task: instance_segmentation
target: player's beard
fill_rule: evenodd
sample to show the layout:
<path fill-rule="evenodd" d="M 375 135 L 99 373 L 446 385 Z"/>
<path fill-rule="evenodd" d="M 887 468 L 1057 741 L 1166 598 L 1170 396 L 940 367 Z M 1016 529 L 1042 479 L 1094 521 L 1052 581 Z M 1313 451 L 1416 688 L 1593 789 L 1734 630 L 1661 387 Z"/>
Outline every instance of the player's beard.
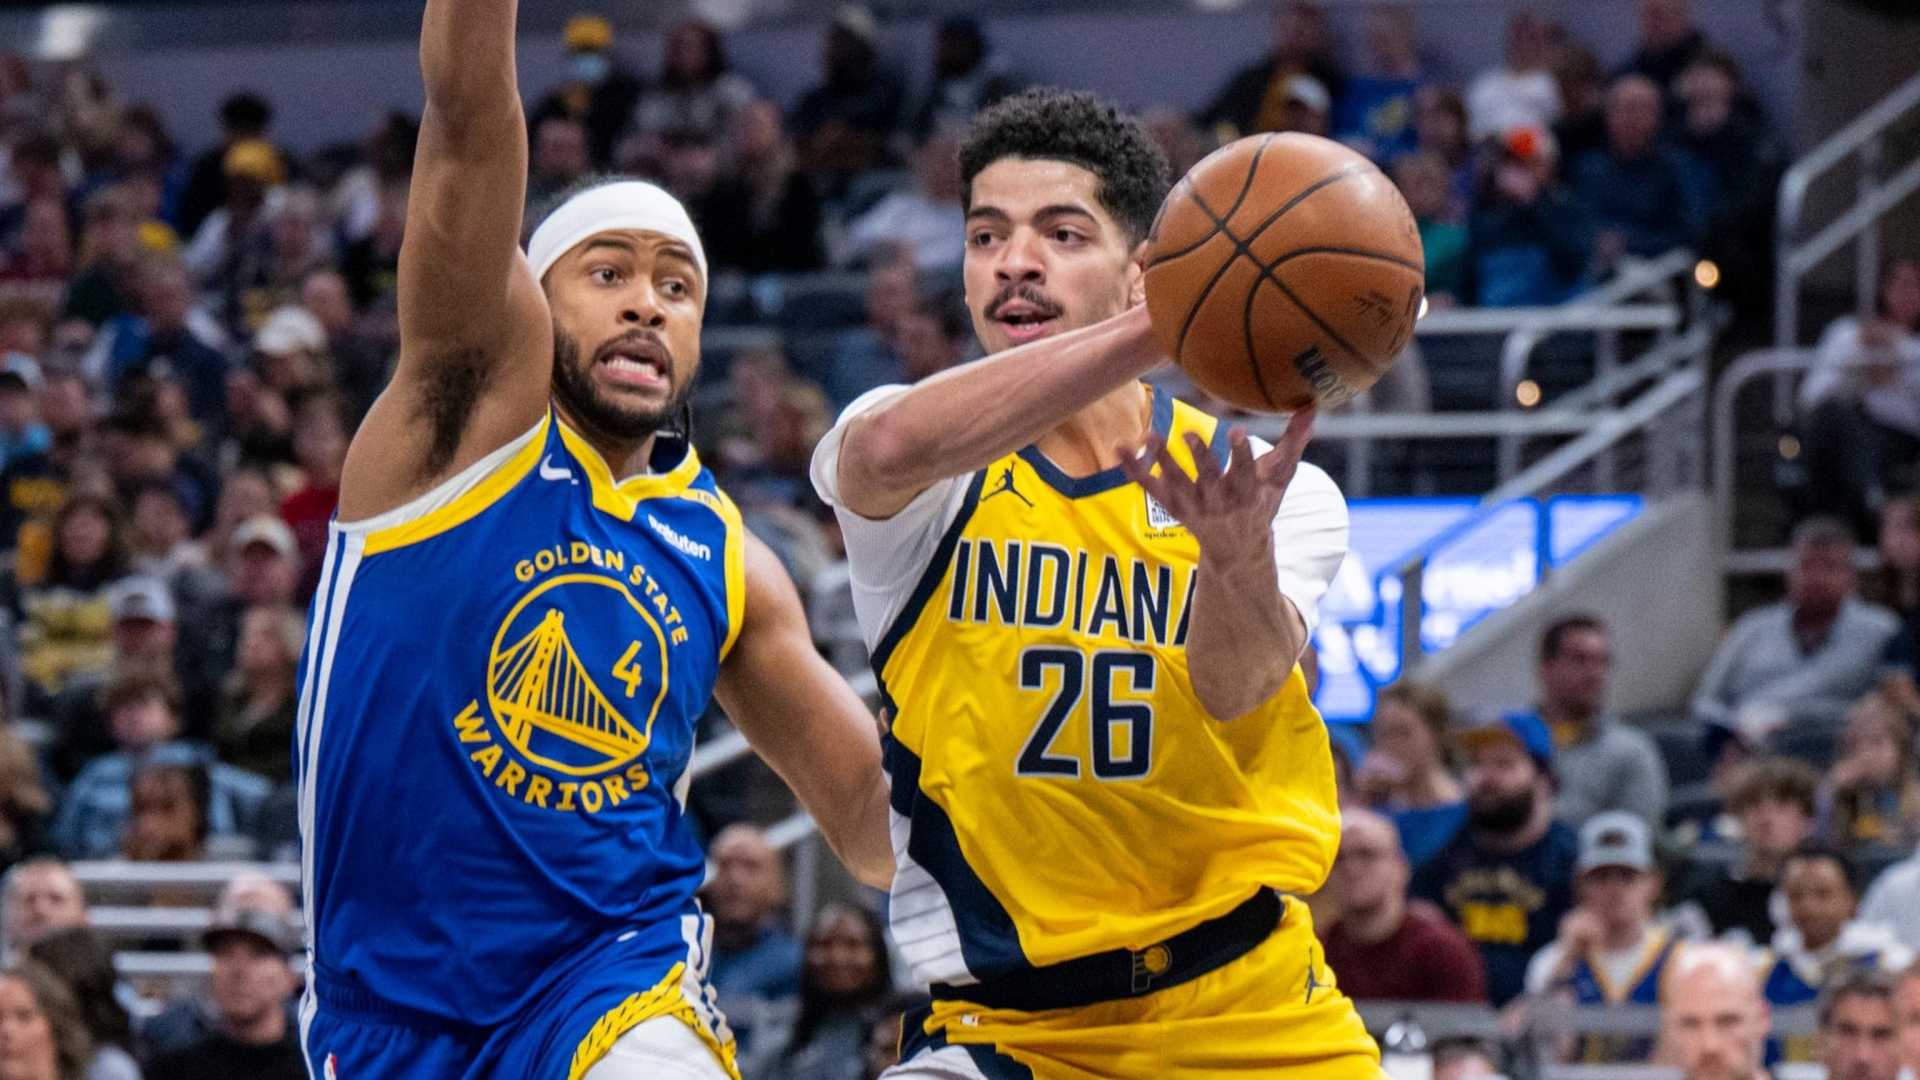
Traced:
<path fill-rule="evenodd" d="M 656 434 L 680 411 L 688 399 L 691 381 L 674 386 L 667 400 L 655 408 L 637 408 L 624 406 L 608 399 L 595 385 L 590 374 L 591 361 L 583 361 L 578 343 L 555 328 L 552 392 L 559 404 L 582 425 L 605 437 L 635 442 Z"/>
<path fill-rule="evenodd" d="M 1470 793 L 1468 804 L 1468 823 L 1476 831 L 1499 835 L 1516 832 L 1530 820 L 1533 814 L 1535 793 L 1531 789 L 1512 794 L 1492 793 L 1476 796 Z"/>

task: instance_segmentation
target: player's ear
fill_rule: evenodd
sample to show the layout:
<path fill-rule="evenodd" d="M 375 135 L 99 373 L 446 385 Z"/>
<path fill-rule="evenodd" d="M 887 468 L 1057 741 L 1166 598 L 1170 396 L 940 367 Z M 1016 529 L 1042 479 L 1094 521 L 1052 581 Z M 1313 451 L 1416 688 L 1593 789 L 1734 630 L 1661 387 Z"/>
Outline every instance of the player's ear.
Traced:
<path fill-rule="evenodd" d="M 1142 242 L 1133 252 L 1129 260 L 1127 269 L 1128 285 L 1128 302 L 1130 306 L 1139 306 L 1145 302 L 1144 280 L 1146 243 Z"/>

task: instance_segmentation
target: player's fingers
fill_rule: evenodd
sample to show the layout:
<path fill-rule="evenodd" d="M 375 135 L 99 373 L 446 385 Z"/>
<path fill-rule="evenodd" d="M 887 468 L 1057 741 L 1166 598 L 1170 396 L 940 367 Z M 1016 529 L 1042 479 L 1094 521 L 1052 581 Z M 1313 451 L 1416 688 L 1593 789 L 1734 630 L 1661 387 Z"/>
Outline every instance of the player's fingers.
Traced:
<path fill-rule="evenodd" d="M 1303 455 L 1307 444 L 1311 438 L 1313 425 L 1317 417 L 1317 409 L 1311 406 L 1293 414 L 1274 452 L 1283 454 L 1290 460 L 1297 462 Z"/>
<path fill-rule="evenodd" d="M 1117 449 L 1122 471 L 1134 482 L 1145 486 L 1151 477 L 1151 457 L 1146 446 L 1131 448 L 1123 445 Z"/>
<path fill-rule="evenodd" d="M 1185 438 L 1195 465 L 1195 477 L 1203 488 L 1210 487 L 1218 484 L 1222 475 L 1221 465 L 1204 440 L 1196 433 L 1188 432 Z"/>
<path fill-rule="evenodd" d="M 1250 438 L 1243 426 L 1235 425 L 1229 431 L 1230 462 L 1227 473 L 1229 493 L 1237 500 L 1253 497 L 1258 490 L 1261 474 L 1254 457 Z"/>

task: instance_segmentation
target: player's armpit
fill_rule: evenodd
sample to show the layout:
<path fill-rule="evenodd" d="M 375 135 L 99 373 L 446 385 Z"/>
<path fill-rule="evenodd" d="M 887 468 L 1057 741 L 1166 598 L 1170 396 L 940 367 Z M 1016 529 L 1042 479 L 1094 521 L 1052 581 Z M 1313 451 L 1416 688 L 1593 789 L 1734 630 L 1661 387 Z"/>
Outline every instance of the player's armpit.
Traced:
<path fill-rule="evenodd" d="M 535 425 L 546 408 L 552 351 L 551 321 L 544 297 L 517 247 L 526 192 L 527 134 L 516 82 L 514 44 L 516 0 L 430 0 L 422 23 L 421 62 L 427 97 L 412 177 L 398 275 L 401 350 L 393 378 L 354 440 L 342 480 L 341 519 L 359 520 L 396 508 Z"/>
<path fill-rule="evenodd" d="M 715 696 L 752 746 L 787 783 L 819 825 L 830 846 L 859 880 L 878 889 L 890 887 L 894 870 L 888 815 L 888 796 L 875 720 L 862 701 L 815 649 L 797 591 L 773 552 L 750 533 L 746 539 L 746 599 L 743 625 L 716 684 Z"/>

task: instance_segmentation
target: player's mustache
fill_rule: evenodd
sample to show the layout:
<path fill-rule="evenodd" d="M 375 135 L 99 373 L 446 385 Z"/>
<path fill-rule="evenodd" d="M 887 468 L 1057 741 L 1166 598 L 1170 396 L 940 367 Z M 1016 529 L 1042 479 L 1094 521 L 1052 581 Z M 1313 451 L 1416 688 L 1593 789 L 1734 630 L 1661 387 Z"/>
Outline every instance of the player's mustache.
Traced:
<path fill-rule="evenodd" d="M 1015 284 L 1002 289 L 987 306 L 986 311 L 988 319 L 998 319 L 1003 308 L 1017 299 L 1033 306 L 1046 318 L 1058 317 L 1062 312 L 1060 307 L 1036 287 L 1026 284 Z"/>

